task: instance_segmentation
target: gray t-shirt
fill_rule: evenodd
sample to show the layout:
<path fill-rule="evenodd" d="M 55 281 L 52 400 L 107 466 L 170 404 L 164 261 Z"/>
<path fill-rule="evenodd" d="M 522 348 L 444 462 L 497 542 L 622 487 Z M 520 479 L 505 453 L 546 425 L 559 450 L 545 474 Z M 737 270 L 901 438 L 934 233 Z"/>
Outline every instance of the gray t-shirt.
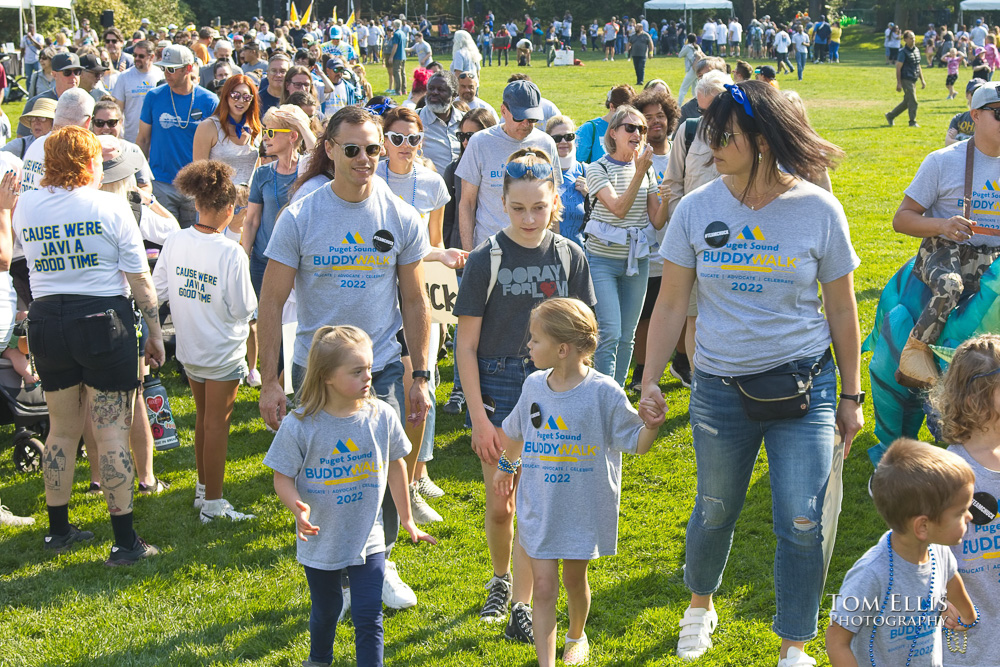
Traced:
<path fill-rule="evenodd" d="M 680 266 L 695 269 L 698 286 L 698 325 L 696 335 L 695 367 L 708 374 L 727 376 L 759 373 L 793 360 L 820 355 L 831 343 L 830 327 L 822 312 L 818 284 L 832 282 L 856 269 L 861 262 L 851 246 L 848 224 L 841 205 L 831 193 L 803 180 L 757 212 L 739 203 L 719 178 L 686 195 L 677 205 L 659 252 L 665 259 Z"/>
<path fill-rule="evenodd" d="M 502 254 L 497 280 L 488 302 L 485 297 L 491 274 L 490 243 L 484 243 L 471 252 L 467 260 L 453 313 L 457 316 L 483 317 L 478 352 L 480 358 L 527 357 L 528 328 L 531 310 L 537 303 L 554 296 L 578 298 L 591 307 L 597 305 L 588 265 L 584 252 L 574 242 L 567 242 L 571 252 L 570 275 L 566 276 L 554 244 L 555 234 L 549 232 L 537 248 L 526 248 L 514 242 L 503 231 L 496 235 Z"/>
<path fill-rule="evenodd" d="M 374 399 L 360 411 L 347 418 L 336 417 L 322 410 L 301 420 L 294 412 L 285 417 L 263 461 L 264 465 L 295 480 L 296 489 L 304 502 L 311 507 L 310 522 L 320 527 L 319 533 L 306 542 L 296 539 L 298 561 L 304 565 L 323 570 L 335 570 L 364 563 L 368 555 L 385 551 L 381 507 L 387 484 L 387 463 L 404 457 L 411 449 L 395 410 L 381 400 Z"/>
<path fill-rule="evenodd" d="M 955 576 L 957 569 L 955 557 L 947 546 L 932 544 L 933 559 L 919 565 L 905 560 L 895 551 L 893 555 L 893 583 L 890 597 L 879 619 L 889 581 L 887 532 L 848 572 L 834 601 L 830 617 L 831 621 L 854 634 L 851 649 L 859 665 L 870 665 L 869 645 L 875 628 L 874 652 L 876 665 L 905 665 L 912 644 L 911 667 L 942 667 L 942 635 L 939 616 L 945 600 L 947 584 Z M 926 608 L 929 591 L 931 595 L 930 613 L 920 614 L 915 610 Z M 925 623 L 918 628 L 921 615 Z M 933 569 L 933 591 L 930 586 Z"/>
<path fill-rule="evenodd" d="M 388 160 L 382 160 L 376 170 L 376 174 L 382 177 L 386 182 L 391 190 L 403 201 L 413 206 L 420 215 L 426 225 L 430 213 L 446 205 L 450 199 L 445 182 L 439 174 L 421 165 L 414 164 L 414 172 L 401 175 L 392 172 L 389 168 Z"/>
<path fill-rule="evenodd" d="M 504 131 L 502 124 L 475 133 L 470 139 L 456 171 L 456 176 L 479 188 L 478 194 L 473 246 L 478 246 L 489 237 L 507 226 L 510 222 L 502 206 L 502 190 L 506 164 L 510 155 L 522 148 L 542 148 L 552 160 L 558 155 L 555 143 L 549 135 L 535 127 L 522 143 L 512 138 Z M 554 168 L 554 182 L 557 188 L 562 179 L 557 159 Z"/>
<path fill-rule="evenodd" d="M 374 358 L 373 371 L 377 372 L 400 357 L 401 349 L 395 335 L 403 325 L 397 295 L 397 266 L 419 262 L 430 251 L 426 229 L 413 208 L 403 204 L 381 179 L 376 179 L 372 194 L 360 203 L 347 202 L 335 195 L 331 187 L 323 187 L 290 205 L 280 214 L 265 253 L 268 258 L 296 269 L 296 286 L 298 323 L 293 361 L 305 367 L 313 334 L 321 326 L 329 324 L 358 326 L 367 332 L 373 341 Z"/>
<path fill-rule="evenodd" d="M 1000 557 L 1000 522 L 995 519 L 988 524 L 978 525 L 970 522 L 961 543 L 950 548 L 957 561 L 957 567 L 970 598 L 979 607 L 979 625 L 967 632 L 967 646 L 965 654 L 944 650 L 944 667 L 976 667 L 1000 664 L 1000 647 L 991 633 L 1000 618 L 1000 600 L 997 583 L 1000 561 L 994 560 Z M 988 469 L 978 463 L 962 445 L 952 445 L 947 448 L 970 464 L 975 474 L 975 493 L 984 492 L 994 497 L 1000 497 L 1000 471 Z"/>
<path fill-rule="evenodd" d="M 622 389 L 613 379 L 589 368 L 588 374 L 580 384 L 566 392 L 555 392 L 546 383 L 551 370 L 537 371 L 525 380 L 518 403 L 503 423 L 504 433 L 513 440 L 524 440 L 517 512 L 519 541 L 530 557 L 538 559 L 568 559 L 587 560 L 616 554 L 619 505 L 621 489 L 621 452 L 635 453 L 643 423 Z M 541 410 L 540 426 L 533 425 L 531 415 L 534 405 Z"/>
<path fill-rule="evenodd" d="M 967 141 L 961 141 L 931 153 L 925 158 L 912 182 L 905 190 L 905 194 L 926 209 L 926 216 L 945 218 L 963 214 Z M 996 215 L 1000 209 L 1000 192 L 997 188 L 997 177 L 1000 172 L 1000 157 L 990 157 L 976 149 L 972 182 L 971 202 L 972 206 L 971 219 L 982 227 L 1000 230 L 1000 218 Z M 1000 236 L 974 234 L 965 244 L 1000 247 Z"/>
<path fill-rule="evenodd" d="M 139 127 L 140 117 L 145 95 L 165 79 L 162 70 L 155 65 L 151 65 L 147 72 L 141 72 L 133 66 L 118 76 L 111 92 L 115 99 L 124 102 L 124 138 L 135 143 Z"/>

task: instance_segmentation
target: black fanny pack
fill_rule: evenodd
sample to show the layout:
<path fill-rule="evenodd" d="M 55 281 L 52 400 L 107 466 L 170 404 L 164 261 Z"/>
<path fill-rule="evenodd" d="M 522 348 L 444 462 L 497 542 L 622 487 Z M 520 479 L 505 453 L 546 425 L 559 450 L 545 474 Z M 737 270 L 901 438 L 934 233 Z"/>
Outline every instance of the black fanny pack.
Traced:
<path fill-rule="evenodd" d="M 756 421 L 765 421 L 798 418 L 805 416 L 809 411 L 811 400 L 810 392 L 814 378 L 832 357 L 832 351 L 828 348 L 821 358 L 807 368 L 799 362 L 790 362 L 759 374 L 725 378 L 723 382 L 738 389 L 743 409 L 748 419 Z"/>

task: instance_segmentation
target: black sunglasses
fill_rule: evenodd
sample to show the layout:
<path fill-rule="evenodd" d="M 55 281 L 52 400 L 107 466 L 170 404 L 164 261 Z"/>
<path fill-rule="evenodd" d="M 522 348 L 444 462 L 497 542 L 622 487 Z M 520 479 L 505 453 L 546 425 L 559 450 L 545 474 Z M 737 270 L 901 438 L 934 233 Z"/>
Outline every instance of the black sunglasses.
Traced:
<path fill-rule="evenodd" d="M 115 128 L 118 124 L 121 119 L 115 118 L 104 120 L 95 118 L 91 120 L 97 128 L 102 128 L 106 127 L 111 128 Z"/>
<path fill-rule="evenodd" d="M 512 118 L 513 122 L 517 124 L 523 123 L 527 121 L 528 122 L 534 124 L 540 121 L 533 119 L 522 119 Z"/>
<path fill-rule="evenodd" d="M 623 127 L 629 134 L 637 132 L 641 135 L 645 135 L 647 131 L 646 126 L 629 123 L 623 123 L 617 127 Z"/>
<path fill-rule="evenodd" d="M 83 71 L 82 67 L 81 69 L 67 69 L 61 70 L 61 74 L 66 77 L 75 76 L 81 76 Z"/>
<path fill-rule="evenodd" d="M 347 158 L 354 158 L 358 156 L 362 149 L 361 146 L 354 144 L 341 144 L 334 139 L 331 139 L 332 142 L 342 147 Z M 381 144 L 369 144 L 363 148 L 367 156 L 372 157 L 378 156 L 380 153 L 382 148 Z"/>
<path fill-rule="evenodd" d="M 464 142 L 468 141 L 475 132 L 457 132 L 456 135 L 460 142 Z"/>
<path fill-rule="evenodd" d="M 992 112 L 995 119 L 1000 123 L 1000 107 L 981 107 L 981 111 Z"/>
<path fill-rule="evenodd" d="M 576 137 L 576 133 L 565 133 L 567 134 L 555 135 L 551 135 L 552 139 L 557 143 L 559 143 L 563 141 L 570 142 L 574 141 Z"/>

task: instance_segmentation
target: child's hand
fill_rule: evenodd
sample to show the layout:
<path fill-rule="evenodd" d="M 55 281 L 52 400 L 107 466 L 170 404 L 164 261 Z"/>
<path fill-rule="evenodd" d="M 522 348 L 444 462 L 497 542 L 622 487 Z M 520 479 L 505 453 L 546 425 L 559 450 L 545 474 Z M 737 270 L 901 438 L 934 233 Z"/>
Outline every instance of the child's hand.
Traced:
<path fill-rule="evenodd" d="M 665 422 L 665 412 L 660 406 L 654 398 L 645 398 L 640 400 L 639 404 L 640 408 L 639 412 L 647 429 L 656 429 Z"/>
<path fill-rule="evenodd" d="M 515 475 L 506 473 L 501 470 L 497 469 L 494 473 L 493 485 L 495 493 L 501 497 L 507 497 L 512 493 L 515 479 Z"/>
<path fill-rule="evenodd" d="M 945 627 L 950 630 L 959 630 L 964 631 L 967 629 L 960 626 L 957 621 L 959 614 L 957 608 L 949 601 L 947 603 L 947 607 L 942 613 L 942 617 Z"/>
<path fill-rule="evenodd" d="M 412 542 L 415 544 L 421 541 L 427 542 L 432 545 L 436 545 L 437 541 L 434 537 L 421 530 L 411 521 L 410 523 L 404 526 L 405 529 L 410 536 Z"/>
<path fill-rule="evenodd" d="M 309 522 L 309 518 L 311 511 L 310 506 L 298 499 L 295 503 L 298 511 L 294 512 L 296 520 L 297 537 L 303 541 L 308 541 L 307 535 L 316 536 L 319 531 L 319 527 L 314 525 Z"/>

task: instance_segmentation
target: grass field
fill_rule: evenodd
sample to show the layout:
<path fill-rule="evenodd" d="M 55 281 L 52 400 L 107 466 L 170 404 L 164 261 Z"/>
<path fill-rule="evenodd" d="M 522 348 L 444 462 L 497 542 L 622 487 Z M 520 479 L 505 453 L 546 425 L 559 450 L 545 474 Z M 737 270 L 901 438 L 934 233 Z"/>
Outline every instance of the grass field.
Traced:
<path fill-rule="evenodd" d="M 54 559 L 41 551 L 47 525 L 42 476 L 16 474 L 7 449 L 0 449 L 0 497 L 14 512 L 36 516 L 33 529 L 0 529 L 0 665 L 296 665 L 307 656 L 309 597 L 304 575 L 295 560 L 291 518 L 273 493 L 270 470 L 261 463 L 271 439 L 258 415 L 256 390 L 241 387 L 232 429 L 226 495 L 238 508 L 259 515 L 250 523 L 202 525 L 191 506 L 195 482 L 193 445 L 194 406 L 187 389 L 169 369 L 166 376 L 184 446 L 155 457 L 156 472 L 173 486 L 161 496 L 136 500 L 136 525 L 142 536 L 162 549 L 161 556 L 126 571 L 103 567 L 112 540 L 104 500 L 86 496 L 87 463 L 78 461 L 70 519 L 98 535 L 91 544 Z M 848 156 L 832 176 L 834 190 L 848 213 L 854 245 L 863 262 L 855 278 L 863 336 L 871 329 L 880 288 L 899 265 L 916 251 L 917 241 L 891 232 L 891 217 L 924 155 L 942 146 L 949 118 L 963 109 L 964 99 L 945 102 L 944 69 L 927 70 L 928 89 L 918 91 L 920 128 L 886 127 L 882 114 L 899 102 L 893 74 L 870 32 L 848 28 L 838 65 L 807 65 L 802 83 L 790 75 L 779 78 L 783 88 L 799 91 L 820 134 L 844 148 Z M 593 603 L 588 629 L 594 665 L 676 665 L 677 623 L 689 600 L 682 579 L 685 527 L 694 500 L 696 475 L 687 414 L 688 392 L 670 378 L 662 383 L 671 410 L 651 453 L 625 460 L 618 555 L 591 564 Z M 435 459 L 429 471 L 449 495 L 433 503 L 446 520 L 429 528 L 440 544 L 432 548 L 401 543 L 392 556 L 420 599 L 417 608 L 385 614 L 386 662 L 391 665 L 463 666 L 533 664 L 533 648 L 502 641 L 498 628 L 481 624 L 477 618 L 490 568 L 483 529 L 484 491 L 479 467 L 461 419 L 439 413 Z M 698 665 L 775 665 L 779 641 L 770 630 L 774 602 L 772 570 L 774 544 L 766 461 L 760 457 L 716 604 L 721 618 L 713 649 Z M 865 407 L 867 424 L 846 464 L 844 509 L 826 593 L 836 593 L 846 570 L 885 530 L 864 489 L 871 467 L 864 451 L 874 443 L 870 402 Z M 544 94 L 579 123 L 604 113 L 603 100 L 610 85 L 635 81 L 630 62 L 604 63 L 586 56 L 580 68 L 529 68 Z M 678 59 L 655 58 L 647 64 L 647 78 L 662 77 L 677 89 L 684 71 Z M 498 106 L 505 79 L 515 67 L 485 69 L 481 97 Z M 353 628 L 342 624 L 335 647 L 335 665 L 353 662 Z M 368 70 L 376 92 L 387 88 L 385 69 L 373 65 Z M 451 365 L 446 361 L 437 400 L 442 404 L 450 390 Z M 821 636 L 807 646 L 821 664 L 827 664 Z M 559 617 L 560 637 L 567 626 L 563 602 Z"/>

